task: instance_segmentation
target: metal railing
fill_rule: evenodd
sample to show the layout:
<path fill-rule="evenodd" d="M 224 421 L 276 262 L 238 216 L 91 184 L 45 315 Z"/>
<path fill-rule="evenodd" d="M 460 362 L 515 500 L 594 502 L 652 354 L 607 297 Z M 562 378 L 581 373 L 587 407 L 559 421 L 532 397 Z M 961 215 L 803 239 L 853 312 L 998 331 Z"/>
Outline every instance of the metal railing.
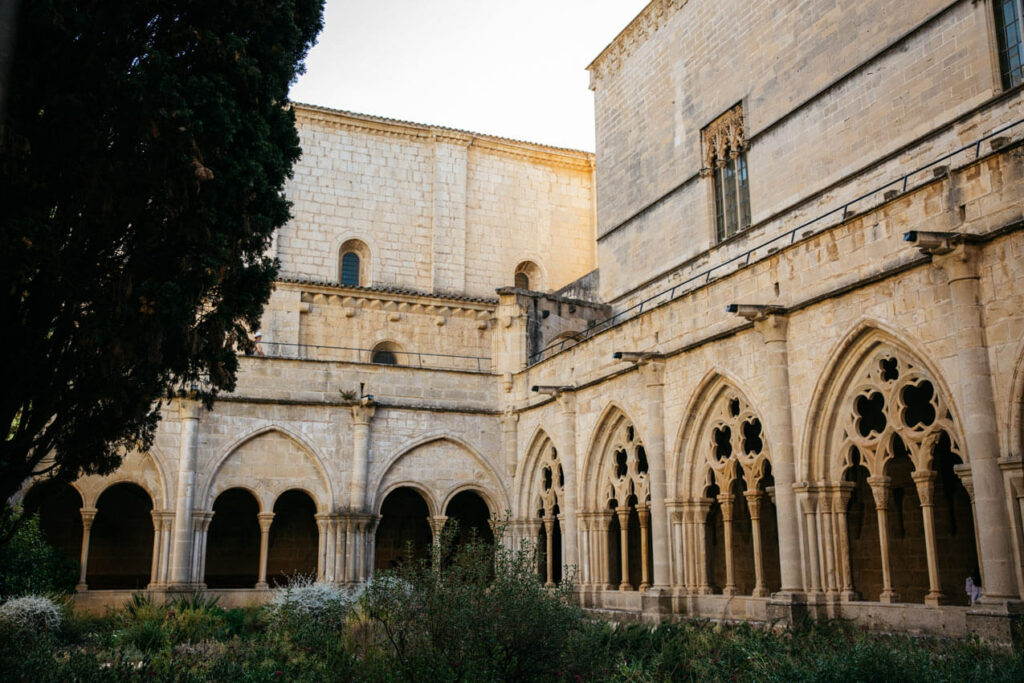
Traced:
<path fill-rule="evenodd" d="M 979 158 L 982 144 L 1023 123 L 1023 118 L 1003 126 L 971 143 L 946 154 L 887 183 L 865 193 L 765 241 L 739 254 L 710 267 L 623 310 L 606 319 L 599 321 L 573 338 L 566 338 L 530 356 L 529 363 L 533 365 L 575 346 L 644 312 L 668 302 L 711 281 L 717 271 L 749 265 L 752 255 L 763 250 L 766 256 L 797 241 L 797 234 L 812 227 L 812 232 L 806 233 L 802 238 L 810 238 L 819 230 L 842 223 L 850 216 L 850 207 L 866 199 L 898 188 L 897 195 L 907 192 L 910 179 L 959 155 L 973 150 L 974 156 L 964 161 L 971 161 Z M 838 221 L 826 225 L 818 225 L 828 218 L 839 216 Z M 933 174 L 929 181 L 936 177 L 941 174 Z M 886 197 L 884 201 L 888 201 L 893 197 Z"/>
<path fill-rule="evenodd" d="M 360 363 L 371 363 L 381 365 L 486 373 L 491 372 L 491 361 L 489 357 L 414 352 L 319 345 L 264 342 L 258 343 L 256 352 L 248 355 L 257 357 Z M 394 359 L 395 363 L 379 361 Z"/>

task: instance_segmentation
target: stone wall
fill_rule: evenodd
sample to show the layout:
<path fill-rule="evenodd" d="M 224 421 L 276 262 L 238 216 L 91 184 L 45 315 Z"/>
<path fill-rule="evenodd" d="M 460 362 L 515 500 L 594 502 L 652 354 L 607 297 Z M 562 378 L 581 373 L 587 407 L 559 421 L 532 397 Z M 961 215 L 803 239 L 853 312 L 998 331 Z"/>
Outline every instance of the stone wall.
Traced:
<path fill-rule="evenodd" d="M 347 239 L 359 239 L 368 246 L 371 260 L 367 285 L 405 288 L 422 292 L 492 297 L 495 288 L 511 285 L 517 264 L 533 260 L 543 273 L 542 289 L 556 289 L 595 268 L 591 154 L 447 129 L 298 105 L 295 109 L 303 154 L 286 189 L 294 218 L 277 236 L 277 256 L 282 260 L 281 276 L 336 283 L 338 279 L 339 248 Z"/>

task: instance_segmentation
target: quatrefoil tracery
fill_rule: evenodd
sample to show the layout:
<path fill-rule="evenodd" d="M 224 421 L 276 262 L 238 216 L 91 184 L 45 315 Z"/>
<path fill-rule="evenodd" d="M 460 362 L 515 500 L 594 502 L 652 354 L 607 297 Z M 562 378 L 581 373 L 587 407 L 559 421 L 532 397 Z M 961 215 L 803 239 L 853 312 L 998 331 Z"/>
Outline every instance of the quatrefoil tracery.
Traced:
<path fill-rule="evenodd" d="M 960 447 L 952 436 L 955 432 L 951 412 L 937 391 L 935 383 L 925 371 L 893 350 L 886 348 L 873 354 L 856 377 L 856 381 L 848 391 L 842 404 L 847 411 L 837 428 L 844 469 L 858 465 L 864 465 L 872 475 L 882 475 L 886 462 L 905 452 L 918 471 L 930 469 L 934 447 L 945 434 L 951 440 L 951 451 L 960 456 Z"/>
<path fill-rule="evenodd" d="M 552 517 L 561 511 L 559 506 L 564 494 L 564 473 L 556 450 L 549 440 L 543 447 L 539 477 L 539 491 L 537 505 L 538 514 L 543 517 Z"/>
<path fill-rule="evenodd" d="M 741 477 L 747 482 L 748 488 L 757 488 L 759 482 L 770 472 L 770 460 L 761 420 L 748 403 L 736 391 L 726 390 L 717 398 L 711 410 L 707 428 L 701 441 L 701 449 L 705 462 L 705 479 L 708 484 L 713 480 L 721 492 L 728 491 L 734 480 Z"/>
<path fill-rule="evenodd" d="M 637 436 L 634 427 L 626 421 L 616 429 L 609 441 L 610 445 L 605 459 L 603 497 L 606 504 L 615 501 L 616 505 L 627 505 L 634 501 L 639 505 L 645 505 L 649 499 L 648 461 L 644 446 Z"/>

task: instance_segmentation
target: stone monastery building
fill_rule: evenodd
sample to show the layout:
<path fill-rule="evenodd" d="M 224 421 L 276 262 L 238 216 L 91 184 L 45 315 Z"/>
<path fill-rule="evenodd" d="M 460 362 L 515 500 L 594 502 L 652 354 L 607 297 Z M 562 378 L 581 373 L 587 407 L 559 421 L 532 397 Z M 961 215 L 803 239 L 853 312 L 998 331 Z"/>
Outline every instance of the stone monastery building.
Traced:
<path fill-rule="evenodd" d="M 878 628 L 1005 637 L 1024 596 L 1024 86 L 1021 0 L 806 0 L 798 4 L 741 0 L 653 0 L 589 66 L 596 103 L 597 155 L 468 132 L 295 104 L 304 153 L 288 189 L 294 216 L 273 243 L 282 272 L 262 323 L 262 355 L 242 358 L 237 390 L 208 410 L 186 399 L 166 408 L 153 450 L 131 455 L 115 475 L 83 479 L 47 497 L 26 484 L 26 507 L 45 497 L 41 522 L 52 540 L 81 562 L 81 604 L 114 603 L 138 588 L 219 590 L 226 604 L 246 602 L 298 570 L 337 582 L 358 582 L 405 559 L 407 541 L 424 550 L 450 518 L 490 535 L 489 519 L 509 517 L 504 543 L 538 543 L 540 580 L 553 584 L 572 566 L 580 601 L 591 609 L 648 618 L 676 615 L 745 619 L 841 616 Z M 970 576 L 983 593 L 972 607 L 964 587 Z"/>

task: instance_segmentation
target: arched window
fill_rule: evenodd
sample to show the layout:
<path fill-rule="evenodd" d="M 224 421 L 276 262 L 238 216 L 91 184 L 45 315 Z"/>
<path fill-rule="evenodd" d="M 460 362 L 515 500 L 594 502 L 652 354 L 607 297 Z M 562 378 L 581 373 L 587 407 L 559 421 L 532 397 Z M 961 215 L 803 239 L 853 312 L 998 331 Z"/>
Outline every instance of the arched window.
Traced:
<path fill-rule="evenodd" d="M 342 255 L 341 264 L 341 276 L 340 280 L 342 285 L 351 285 L 358 286 L 360 283 L 359 273 L 360 267 L 360 260 L 358 255 L 353 252 L 349 252 Z"/>
<path fill-rule="evenodd" d="M 540 268 L 533 261 L 523 261 L 516 266 L 514 273 L 514 286 L 519 289 L 538 291 L 542 290 L 542 281 Z"/>
<path fill-rule="evenodd" d="M 371 362 L 376 364 L 397 365 L 399 357 L 402 353 L 401 348 L 396 344 L 392 342 L 381 342 L 374 347 L 371 353 Z"/>
<path fill-rule="evenodd" d="M 339 250 L 338 279 L 342 286 L 368 286 L 371 279 L 369 275 L 370 257 L 369 249 L 365 243 L 357 239 L 352 239 L 344 241 Z"/>

